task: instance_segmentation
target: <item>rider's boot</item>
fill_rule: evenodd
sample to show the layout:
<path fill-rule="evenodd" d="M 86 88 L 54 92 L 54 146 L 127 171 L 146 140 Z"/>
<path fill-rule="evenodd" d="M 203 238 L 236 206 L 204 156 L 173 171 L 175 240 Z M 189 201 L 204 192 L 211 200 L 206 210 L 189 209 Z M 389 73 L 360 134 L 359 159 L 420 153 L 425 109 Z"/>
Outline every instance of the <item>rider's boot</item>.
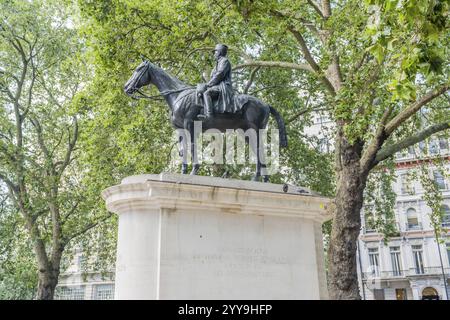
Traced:
<path fill-rule="evenodd" d="M 213 116 L 212 102 L 212 98 L 207 94 L 204 94 L 204 105 L 205 103 L 204 109 L 204 113 L 205 121 L 211 119 Z"/>

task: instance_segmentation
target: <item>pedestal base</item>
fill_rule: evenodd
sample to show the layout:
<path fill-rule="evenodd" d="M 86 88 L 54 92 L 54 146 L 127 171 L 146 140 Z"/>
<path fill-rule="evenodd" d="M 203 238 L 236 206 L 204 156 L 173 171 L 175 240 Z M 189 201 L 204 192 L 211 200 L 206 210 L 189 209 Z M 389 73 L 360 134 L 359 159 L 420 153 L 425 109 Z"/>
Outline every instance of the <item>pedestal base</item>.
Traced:
<path fill-rule="evenodd" d="M 306 190 L 291 185 L 285 193 L 282 185 L 226 179 L 163 173 L 159 175 L 143 175 L 125 178 L 120 185 L 106 189 L 103 194 L 109 210 L 119 215 L 119 227 L 116 270 L 115 299 L 324 299 L 328 297 L 326 288 L 321 226 L 322 222 L 330 218 L 326 210 L 332 200 L 312 194 Z"/>

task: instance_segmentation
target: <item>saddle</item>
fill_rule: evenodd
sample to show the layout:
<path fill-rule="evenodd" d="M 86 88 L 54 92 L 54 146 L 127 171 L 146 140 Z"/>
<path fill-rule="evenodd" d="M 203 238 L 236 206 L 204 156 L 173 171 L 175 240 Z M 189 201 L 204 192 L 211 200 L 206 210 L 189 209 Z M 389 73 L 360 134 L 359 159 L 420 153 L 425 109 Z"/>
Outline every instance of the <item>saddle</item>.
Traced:
<path fill-rule="evenodd" d="M 233 101 L 232 106 L 228 106 L 227 110 L 233 110 L 232 112 L 226 111 L 221 113 L 235 114 L 241 112 L 244 105 L 248 102 L 249 98 L 249 96 L 245 94 L 239 94 L 237 95 L 233 95 Z M 195 96 L 196 96 L 196 105 L 200 105 L 204 108 L 203 92 L 205 91 L 205 87 L 204 89 L 205 84 L 201 84 L 197 85 Z M 219 97 L 217 97 L 212 99 L 213 107 L 214 112 L 217 112 L 217 107 L 219 99 Z"/>
<path fill-rule="evenodd" d="M 202 93 L 196 89 L 191 89 L 182 91 L 175 101 L 175 104 L 183 105 L 189 107 L 193 105 L 202 106 L 200 107 L 204 108 L 204 104 L 203 97 Z M 248 101 L 250 96 L 245 94 L 233 95 L 234 104 L 235 105 L 228 109 L 234 110 L 234 112 L 224 112 L 227 114 L 237 114 L 242 112 L 243 107 Z M 216 113 L 217 107 L 218 98 L 213 99 L 213 109 Z"/>

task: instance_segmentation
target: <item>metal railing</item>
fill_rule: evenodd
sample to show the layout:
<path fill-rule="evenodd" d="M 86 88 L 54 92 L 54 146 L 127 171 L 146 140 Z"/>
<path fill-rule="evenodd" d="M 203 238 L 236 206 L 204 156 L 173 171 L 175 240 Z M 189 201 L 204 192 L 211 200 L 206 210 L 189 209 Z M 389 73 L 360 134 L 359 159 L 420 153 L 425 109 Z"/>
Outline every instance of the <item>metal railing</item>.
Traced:
<path fill-rule="evenodd" d="M 408 274 L 409 276 L 420 275 L 441 275 L 442 273 L 442 268 L 440 267 L 426 267 L 422 268 L 411 268 L 408 270 Z M 448 277 L 450 274 L 450 268 L 444 268 L 444 272 Z"/>
<path fill-rule="evenodd" d="M 414 187 L 410 186 L 412 187 L 402 187 L 401 190 L 401 195 L 415 195 L 416 192 Z"/>
<path fill-rule="evenodd" d="M 423 228 L 422 223 L 420 222 L 416 223 L 418 224 L 412 223 L 406 223 L 405 225 L 405 229 L 406 231 L 417 230 L 422 230 Z"/>
<path fill-rule="evenodd" d="M 382 279 L 389 278 L 389 279 L 396 278 L 401 278 L 410 276 L 431 275 L 442 275 L 442 271 L 441 267 L 425 267 L 421 269 L 419 268 L 412 268 L 405 270 L 384 271 L 380 271 L 364 272 L 363 275 L 363 279 L 372 278 L 378 278 Z M 444 268 L 444 272 L 447 278 L 450 276 L 450 268 Z"/>

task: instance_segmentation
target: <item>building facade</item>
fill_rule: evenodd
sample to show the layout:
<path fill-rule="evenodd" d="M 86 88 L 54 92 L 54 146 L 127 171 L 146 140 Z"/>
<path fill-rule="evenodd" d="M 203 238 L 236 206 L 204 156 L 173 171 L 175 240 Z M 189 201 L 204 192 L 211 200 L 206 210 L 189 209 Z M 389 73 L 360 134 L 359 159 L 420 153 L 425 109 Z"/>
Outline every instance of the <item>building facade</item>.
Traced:
<path fill-rule="evenodd" d="M 450 152 L 448 139 L 435 135 L 429 139 L 405 150 L 396 155 L 396 180 L 392 186 L 396 195 L 396 203 L 394 209 L 397 234 L 386 242 L 382 234 L 377 232 L 371 225 L 366 210 L 361 211 L 362 228 L 358 242 L 357 263 L 361 297 L 367 300 L 409 300 L 432 299 L 450 299 L 450 182 L 446 176 L 450 170 Z M 438 242 L 430 218 L 431 209 L 424 199 L 425 191 L 419 181 L 412 179 L 410 173 L 419 165 L 432 158 L 438 158 L 443 161 L 444 172 L 432 165 L 428 165 L 429 174 L 442 193 L 443 201 L 442 210 L 444 214 L 442 224 L 443 233 L 438 234 Z M 331 133 L 334 129 L 334 124 L 325 114 L 313 113 L 313 124 L 305 130 L 307 135 L 315 139 L 319 152 L 332 152 Z"/>
<path fill-rule="evenodd" d="M 371 227 L 370 218 L 363 208 L 361 212 L 362 228 L 358 244 L 358 267 L 361 291 L 361 295 L 366 299 L 389 300 L 449 299 L 450 275 L 450 184 L 445 174 L 450 168 L 449 144 L 447 138 L 434 138 L 429 141 L 420 143 L 416 148 L 412 147 L 396 156 L 396 180 L 393 187 L 396 194 L 395 217 L 397 234 L 386 242 L 381 234 Z M 425 191 L 420 182 L 411 178 L 409 172 L 428 159 L 438 157 L 444 162 L 444 172 L 430 163 L 427 165 L 428 173 L 442 193 L 443 201 L 441 209 L 443 215 L 441 232 L 437 234 L 430 219 L 432 210 L 427 205 L 424 199 Z"/>
<path fill-rule="evenodd" d="M 55 293 L 55 300 L 114 300 L 114 272 L 111 271 L 103 273 L 99 272 L 83 272 L 82 270 L 83 256 L 81 252 L 77 252 L 74 256 L 73 261 L 67 269 L 60 275 L 58 284 Z"/>

